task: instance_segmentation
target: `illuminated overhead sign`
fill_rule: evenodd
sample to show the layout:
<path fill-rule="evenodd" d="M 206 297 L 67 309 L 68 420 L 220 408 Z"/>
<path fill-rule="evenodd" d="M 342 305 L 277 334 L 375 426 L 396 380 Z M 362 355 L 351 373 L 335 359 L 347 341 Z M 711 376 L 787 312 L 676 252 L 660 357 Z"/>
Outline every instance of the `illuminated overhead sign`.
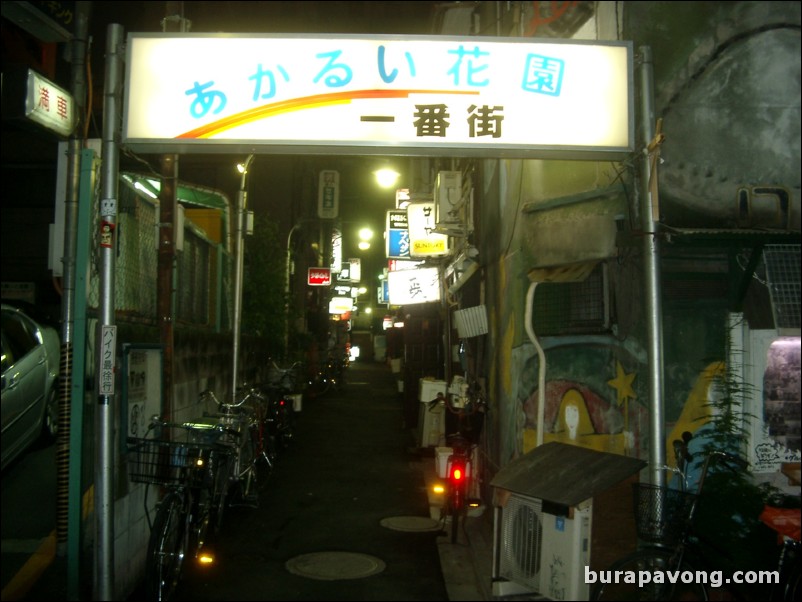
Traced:
<path fill-rule="evenodd" d="M 25 114 L 27 118 L 64 137 L 68 136 L 72 133 L 75 123 L 75 104 L 71 94 L 33 71 L 28 69 L 27 82 L 27 89 L 25 101 Z"/>
<path fill-rule="evenodd" d="M 439 257 L 451 254 L 448 242 L 448 235 L 434 232 L 436 225 L 435 203 L 431 201 L 417 201 L 410 203 L 407 207 L 410 253 L 411 257 Z"/>
<path fill-rule="evenodd" d="M 409 235 L 407 213 L 406 209 L 388 210 L 386 216 L 386 258 L 409 258 Z"/>
<path fill-rule="evenodd" d="M 389 288 L 388 283 L 386 279 L 383 279 L 377 289 L 377 303 L 385 305 L 389 303 Z"/>
<path fill-rule="evenodd" d="M 352 311 L 353 307 L 353 299 L 350 297 L 333 297 L 329 303 L 329 314 L 341 314 Z"/>
<path fill-rule="evenodd" d="M 200 147 L 210 152 L 254 151 L 254 143 L 263 145 L 261 152 L 321 153 L 321 146 L 333 152 L 356 154 L 386 154 L 389 146 L 396 152 L 415 150 L 416 154 L 447 155 L 450 149 L 461 149 L 461 154 L 583 159 L 627 156 L 634 147 L 632 42 L 597 42 L 566 40 L 534 41 L 524 38 L 391 36 L 131 33 L 128 38 L 127 49 L 123 143 L 137 151 L 183 152 Z"/>
<path fill-rule="evenodd" d="M 313 286 L 331 286 L 331 272 L 330 268 L 320 267 L 310 267 L 308 270 L 308 285 Z"/>
<path fill-rule="evenodd" d="M 439 270 L 436 266 L 411 270 L 405 270 L 387 273 L 389 303 L 393 305 L 408 305 L 439 301 L 441 297 L 441 290 Z"/>
<path fill-rule="evenodd" d="M 361 258 L 349 258 L 349 271 L 350 281 L 357 283 L 361 281 Z"/>

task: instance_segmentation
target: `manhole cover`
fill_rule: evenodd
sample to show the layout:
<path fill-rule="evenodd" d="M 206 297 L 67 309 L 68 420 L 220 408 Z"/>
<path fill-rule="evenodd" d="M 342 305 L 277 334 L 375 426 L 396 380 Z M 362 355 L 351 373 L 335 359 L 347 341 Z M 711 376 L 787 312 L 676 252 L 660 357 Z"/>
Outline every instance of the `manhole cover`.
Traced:
<path fill-rule="evenodd" d="M 293 574 L 304 577 L 321 580 L 342 580 L 363 578 L 380 573 L 385 569 L 386 565 L 383 561 L 375 557 L 365 554 L 345 552 L 320 552 L 301 555 L 289 560 L 285 566 Z"/>
<path fill-rule="evenodd" d="M 398 531 L 409 531 L 416 532 L 435 531 L 440 529 L 439 522 L 429 517 L 413 516 L 398 516 L 382 519 L 380 522 L 381 526 Z"/>

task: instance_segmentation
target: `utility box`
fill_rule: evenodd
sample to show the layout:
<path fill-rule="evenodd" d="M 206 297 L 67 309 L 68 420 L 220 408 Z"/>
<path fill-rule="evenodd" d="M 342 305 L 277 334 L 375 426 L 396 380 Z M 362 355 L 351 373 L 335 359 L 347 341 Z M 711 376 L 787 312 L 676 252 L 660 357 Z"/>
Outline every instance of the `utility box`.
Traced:
<path fill-rule="evenodd" d="M 441 445 L 445 440 L 445 402 L 439 402 L 435 404 L 420 403 L 418 422 L 418 441 L 419 447 L 435 447 Z"/>
<path fill-rule="evenodd" d="M 443 380 L 437 380 L 425 378 L 421 378 L 419 381 L 419 393 L 418 400 L 423 403 L 432 401 L 437 398 L 439 394 L 446 395 L 447 383 Z"/>
<path fill-rule="evenodd" d="M 509 463 L 495 474 L 490 484 L 494 488 L 494 554 L 492 584 L 494 597 L 537 594 L 551 600 L 588 600 L 589 587 L 584 578 L 584 569 L 592 564 L 591 554 L 594 524 L 592 517 L 599 509 L 595 498 L 622 481 L 638 473 L 647 463 L 641 460 L 559 442 L 551 442 L 539 446 Z"/>

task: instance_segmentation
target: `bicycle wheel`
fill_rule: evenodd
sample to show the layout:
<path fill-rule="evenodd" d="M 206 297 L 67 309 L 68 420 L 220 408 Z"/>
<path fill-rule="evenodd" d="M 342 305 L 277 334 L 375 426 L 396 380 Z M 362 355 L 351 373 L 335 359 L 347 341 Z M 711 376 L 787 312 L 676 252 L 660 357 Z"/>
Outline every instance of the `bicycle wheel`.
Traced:
<path fill-rule="evenodd" d="M 209 509 L 209 521 L 213 528 L 215 534 L 221 530 L 224 513 L 229 500 L 229 492 L 234 472 L 235 465 L 233 451 L 226 449 L 221 449 L 213 452 L 212 471 L 212 497 Z"/>
<path fill-rule="evenodd" d="M 188 541 L 187 516 L 184 495 L 172 491 L 160 502 L 149 541 L 145 581 L 148 600 L 169 601 L 180 579 Z"/>
<path fill-rule="evenodd" d="M 280 406 L 276 414 L 276 432 L 277 446 L 279 450 L 284 451 L 289 448 L 293 437 L 293 432 L 294 414 L 290 400 L 285 397 L 283 406 Z"/>
<path fill-rule="evenodd" d="M 802 574 L 799 564 L 788 567 L 785 571 L 781 571 L 780 580 L 780 584 L 776 586 L 776 592 L 770 599 L 785 602 L 795 601 L 799 599 L 800 593 L 800 578 Z"/>
<path fill-rule="evenodd" d="M 451 542 L 456 544 L 458 537 L 458 533 L 461 520 L 464 521 L 465 505 L 465 493 L 462 486 L 452 487 L 449 503 L 449 509 L 451 517 Z"/>
<path fill-rule="evenodd" d="M 657 548 L 646 548 L 638 551 L 616 562 L 607 570 L 599 571 L 596 576 L 596 582 L 591 587 L 590 600 L 643 601 L 656 601 L 667 600 L 708 601 L 708 592 L 704 584 L 696 583 L 684 583 L 683 578 L 688 581 L 694 581 L 695 571 L 685 560 L 677 567 L 670 551 Z"/>
<path fill-rule="evenodd" d="M 207 535 L 209 532 L 209 527 L 212 526 L 212 532 L 216 531 L 213 521 L 212 505 L 214 497 L 212 488 L 208 487 L 201 487 L 193 490 L 191 497 L 192 501 L 191 505 L 192 509 L 189 522 L 190 528 L 190 535 L 187 556 L 197 557 L 199 553 L 203 548 L 207 541 Z"/>
<path fill-rule="evenodd" d="M 253 506 L 258 505 L 258 499 L 261 485 L 266 481 L 264 458 L 257 451 L 257 444 L 255 440 L 257 434 L 254 428 L 249 428 L 241 444 L 238 448 L 238 455 L 235 465 L 234 489 L 231 503 L 235 505 L 242 505 Z"/>
<path fill-rule="evenodd" d="M 460 521 L 459 519 L 460 515 L 460 511 L 453 507 L 451 514 L 451 543 L 457 543 L 459 525 Z"/>
<path fill-rule="evenodd" d="M 318 372 L 310 381 L 307 387 L 307 394 L 313 398 L 319 397 L 325 395 L 329 390 L 331 386 L 331 380 L 329 376 L 322 372 Z"/>

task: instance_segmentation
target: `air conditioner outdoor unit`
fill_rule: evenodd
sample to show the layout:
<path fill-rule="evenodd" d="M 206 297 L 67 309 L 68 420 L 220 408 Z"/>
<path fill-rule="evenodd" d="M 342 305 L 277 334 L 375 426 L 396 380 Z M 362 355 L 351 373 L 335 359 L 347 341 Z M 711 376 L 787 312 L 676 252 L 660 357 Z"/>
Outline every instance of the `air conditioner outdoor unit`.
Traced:
<path fill-rule="evenodd" d="M 496 529 L 499 578 L 493 584 L 494 596 L 535 593 L 553 600 L 587 600 L 589 595 L 588 585 L 584 583 L 584 568 L 590 561 L 591 515 L 590 500 L 570 509 L 568 517 L 543 511 L 543 500 L 511 493 L 504 507 L 499 509 L 496 515 Z"/>

